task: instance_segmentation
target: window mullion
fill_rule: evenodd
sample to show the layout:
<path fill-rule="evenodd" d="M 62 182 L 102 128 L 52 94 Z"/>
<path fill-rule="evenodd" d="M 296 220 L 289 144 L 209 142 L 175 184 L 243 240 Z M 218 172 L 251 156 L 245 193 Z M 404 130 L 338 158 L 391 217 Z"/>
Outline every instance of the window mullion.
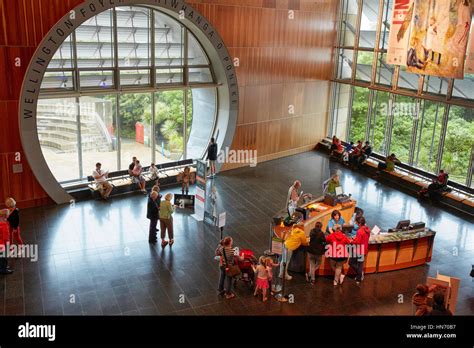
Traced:
<path fill-rule="evenodd" d="M 379 6 L 377 22 L 376 31 L 376 35 L 374 47 L 374 52 L 372 65 L 371 84 L 371 85 L 375 85 L 376 76 L 377 72 L 377 65 L 380 49 L 379 50 L 380 44 L 381 30 L 382 24 L 382 20 L 384 15 L 383 12 L 384 0 L 379 0 Z"/>
<path fill-rule="evenodd" d="M 415 116 L 413 120 L 412 132 L 411 136 L 409 152 L 409 165 L 413 165 L 415 150 L 417 135 L 419 122 L 419 118 L 421 105 L 421 99 L 417 99 L 416 102 L 416 112 Z"/>
<path fill-rule="evenodd" d="M 354 96 L 354 85 L 351 85 L 350 92 L 350 96 L 349 96 L 347 121 L 346 132 L 346 140 L 350 141 L 351 134 L 350 129 L 351 129 L 352 113 L 352 108 Z"/>
<path fill-rule="evenodd" d="M 355 48 L 353 52 L 352 73 L 351 80 L 352 84 L 355 81 L 357 68 L 358 51 L 360 32 L 361 19 L 362 15 L 362 11 L 363 1 L 361 0 L 357 0 L 358 5 L 358 9 L 356 23 L 356 31 L 354 41 L 354 48 Z"/>
<path fill-rule="evenodd" d="M 447 104 L 444 111 L 443 120 L 440 139 L 438 149 L 438 154 L 436 166 L 436 173 L 437 171 L 438 173 L 441 168 L 442 164 L 442 159 L 444 150 L 444 146 L 447 130 L 448 121 L 449 117 L 450 106 L 451 105 Z"/>
<path fill-rule="evenodd" d="M 468 173 L 466 181 L 466 185 L 467 187 L 471 187 L 473 180 L 472 182 L 474 170 L 474 146 L 473 144 L 471 151 L 470 165 L 469 166 Z"/>
<path fill-rule="evenodd" d="M 81 114 L 80 101 L 80 97 L 76 97 L 75 100 L 75 104 L 77 128 L 77 144 L 78 154 L 79 174 L 79 178 L 82 179 L 83 177 L 83 169 L 82 150 L 82 146 L 81 125 Z"/>
<path fill-rule="evenodd" d="M 386 139 L 384 151 L 384 155 L 386 155 L 390 153 L 391 147 L 391 142 L 393 125 L 394 113 L 394 103 L 396 102 L 394 94 L 390 94 L 389 99 L 389 112 L 387 118 L 387 124 L 385 132 L 385 139 Z"/>

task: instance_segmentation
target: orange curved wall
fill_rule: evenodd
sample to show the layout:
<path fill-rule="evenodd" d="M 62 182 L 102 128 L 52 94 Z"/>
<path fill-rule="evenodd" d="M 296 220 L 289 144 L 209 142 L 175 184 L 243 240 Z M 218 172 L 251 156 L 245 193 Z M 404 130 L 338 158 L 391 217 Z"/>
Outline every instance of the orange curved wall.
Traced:
<path fill-rule="evenodd" d="M 232 148 L 257 150 L 259 162 L 309 150 L 326 134 L 329 90 L 329 81 L 332 72 L 333 50 L 336 35 L 335 24 L 338 0 L 189 0 L 188 2 L 207 17 L 218 30 L 232 55 L 238 58 L 240 64 L 237 69 L 240 93 L 240 110 Z M 13 196 L 22 208 L 53 203 L 37 182 L 23 154 L 18 127 L 18 100 L 25 71 L 37 46 L 52 26 L 71 9 L 80 4 L 84 0 L 0 0 L 0 207 L 6 197 Z M 12 173 L 17 152 L 21 155 L 22 173 Z M 290 104 L 295 113 L 288 113 Z M 226 169 L 239 165 L 226 165 Z M 288 17 L 292 14 L 294 19 Z"/>

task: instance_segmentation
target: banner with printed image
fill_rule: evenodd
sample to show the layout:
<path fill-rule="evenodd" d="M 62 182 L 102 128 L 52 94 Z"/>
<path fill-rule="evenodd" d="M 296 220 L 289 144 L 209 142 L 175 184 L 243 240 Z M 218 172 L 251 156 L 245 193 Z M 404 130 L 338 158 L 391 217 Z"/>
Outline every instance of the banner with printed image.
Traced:
<path fill-rule="evenodd" d="M 464 62 L 471 24 L 471 0 L 415 0 L 414 4 L 407 56 L 407 71 L 414 73 L 442 77 L 462 79 L 464 75 Z"/>
<path fill-rule="evenodd" d="M 474 74 L 474 27 L 471 27 L 470 39 L 469 41 L 468 48 L 466 54 L 466 58 L 465 67 L 464 69 L 466 74 Z"/>
<path fill-rule="evenodd" d="M 387 63 L 397 65 L 406 66 L 407 56 L 407 51 L 409 40 L 410 28 L 413 15 L 414 0 L 394 0 L 389 36 L 389 42 L 387 52 Z"/>

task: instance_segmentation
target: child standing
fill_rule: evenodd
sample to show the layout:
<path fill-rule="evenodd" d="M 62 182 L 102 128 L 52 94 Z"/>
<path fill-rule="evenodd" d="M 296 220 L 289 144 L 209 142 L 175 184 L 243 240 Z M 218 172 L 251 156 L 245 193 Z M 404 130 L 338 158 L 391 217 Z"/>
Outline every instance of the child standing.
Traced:
<path fill-rule="evenodd" d="M 272 295 L 273 295 L 272 281 L 273 275 L 273 267 L 279 267 L 280 264 L 278 263 L 274 263 L 272 258 L 271 257 L 267 257 L 265 261 L 266 267 L 268 274 L 268 282 L 271 296 Z"/>
<path fill-rule="evenodd" d="M 190 167 L 188 166 L 187 165 L 184 169 L 182 179 L 182 194 L 184 195 L 185 191 L 187 196 L 189 191 L 190 172 Z"/>
<path fill-rule="evenodd" d="M 7 220 L 9 224 L 10 232 L 10 241 L 18 246 L 24 245 L 21 237 L 19 225 L 20 221 L 19 212 L 18 208 L 16 208 L 16 201 L 10 197 L 6 199 L 5 204 L 8 209 L 8 213 Z"/>
<path fill-rule="evenodd" d="M 263 298 L 263 302 L 266 302 L 268 298 L 267 295 L 267 289 L 269 288 L 269 284 L 268 280 L 269 276 L 268 271 L 266 265 L 266 259 L 263 255 L 259 259 L 258 265 L 256 266 L 252 265 L 252 267 L 255 273 L 257 278 L 256 282 L 256 286 L 254 294 L 254 296 L 257 296 L 259 291 L 263 292 L 262 293 Z"/>

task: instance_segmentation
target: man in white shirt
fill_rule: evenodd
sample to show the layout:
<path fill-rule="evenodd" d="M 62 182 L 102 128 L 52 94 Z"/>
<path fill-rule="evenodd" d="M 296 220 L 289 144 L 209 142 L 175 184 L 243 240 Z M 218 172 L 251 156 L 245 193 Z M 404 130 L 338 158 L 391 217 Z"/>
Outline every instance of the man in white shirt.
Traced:
<path fill-rule="evenodd" d="M 96 169 L 93 171 L 92 175 L 94 178 L 99 188 L 99 193 L 100 191 L 101 197 L 105 200 L 107 200 L 112 191 L 113 188 L 111 184 L 107 181 L 108 171 L 105 171 L 101 169 L 101 163 L 96 163 Z"/>
<path fill-rule="evenodd" d="M 289 189 L 287 197 L 287 209 L 290 216 L 293 215 L 293 214 L 298 206 L 298 202 L 301 196 L 298 192 L 301 186 L 301 182 L 297 179 Z"/>

